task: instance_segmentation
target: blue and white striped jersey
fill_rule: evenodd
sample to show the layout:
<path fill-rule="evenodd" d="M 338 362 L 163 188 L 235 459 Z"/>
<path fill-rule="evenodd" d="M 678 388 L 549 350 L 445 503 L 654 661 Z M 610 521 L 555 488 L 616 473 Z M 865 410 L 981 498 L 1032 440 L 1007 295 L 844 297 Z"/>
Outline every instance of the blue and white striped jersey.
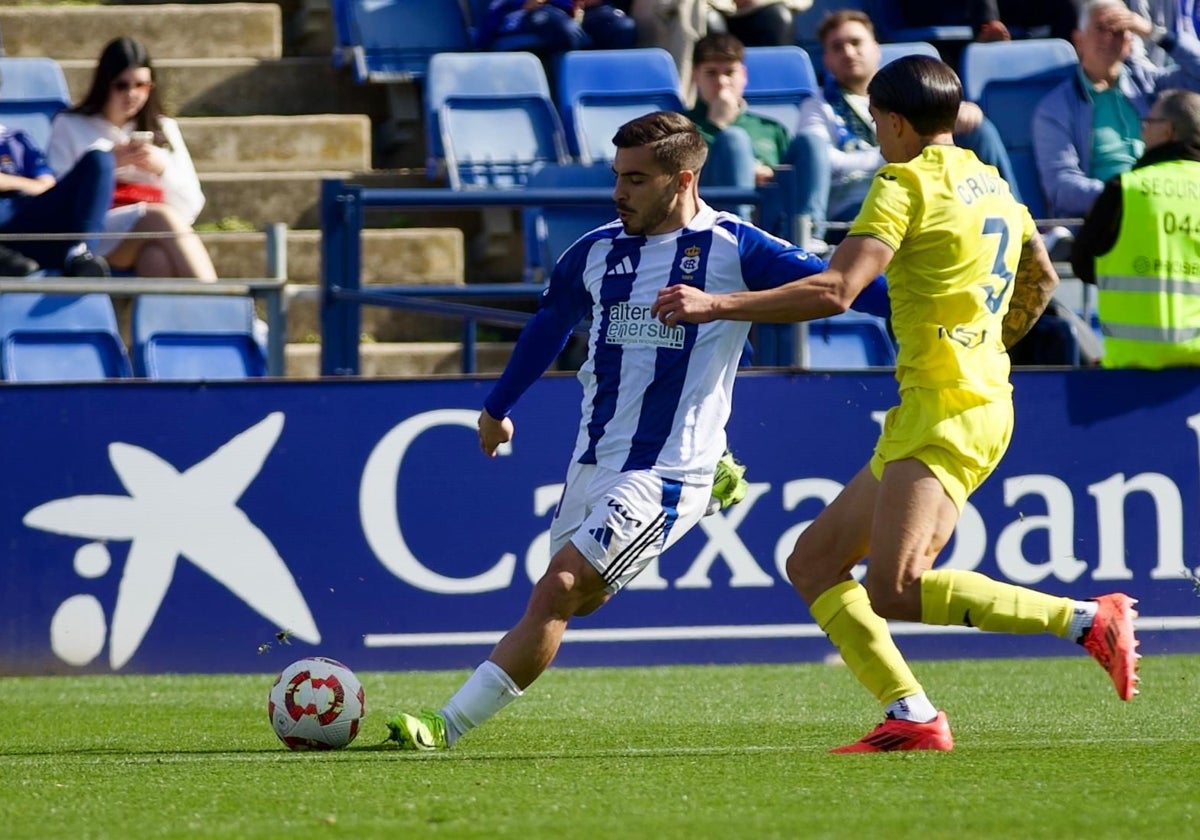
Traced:
<path fill-rule="evenodd" d="M 583 387 L 582 416 L 574 454 L 576 461 L 622 471 L 655 467 L 665 477 L 687 482 L 707 480 L 726 446 L 725 426 L 729 416 L 736 370 L 750 325 L 743 322 L 723 321 L 667 327 L 649 314 L 659 288 L 683 282 L 712 293 L 771 288 L 824 270 L 825 261 L 732 215 L 701 204 L 700 211 L 684 229 L 656 236 L 629 236 L 618 220 L 589 232 L 564 252 L 555 267 L 538 313 L 521 334 L 512 357 L 484 406 L 493 417 L 504 417 L 529 385 L 554 361 L 576 324 L 589 315 L 588 358 L 577 375 Z"/>

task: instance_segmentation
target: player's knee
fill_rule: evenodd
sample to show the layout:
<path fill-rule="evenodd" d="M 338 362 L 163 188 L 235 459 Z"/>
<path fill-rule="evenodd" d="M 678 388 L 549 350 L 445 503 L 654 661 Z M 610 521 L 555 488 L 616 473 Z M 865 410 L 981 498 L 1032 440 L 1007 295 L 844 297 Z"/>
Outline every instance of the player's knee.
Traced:
<path fill-rule="evenodd" d="M 586 560 L 583 565 L 568 558 L 556 557 L 535 588 L 531 606 L 549 616 L 565 619 L 575 615 L 586 614 L 580 610 L 594 611 L 601 605 L 605 594 L 603 586 L 596 586 L 592 578 L 599 580 L 598 576 L 587 574 Z"/>
<path fill-rule="evenodd" d="M 785 569 L 789 581 L 805 602 L 810 604 L 824 591 L 832 584 L 820 574 L 816 564 L 812 562 L 808 554 L 799 542 L 787 559 Z"/>

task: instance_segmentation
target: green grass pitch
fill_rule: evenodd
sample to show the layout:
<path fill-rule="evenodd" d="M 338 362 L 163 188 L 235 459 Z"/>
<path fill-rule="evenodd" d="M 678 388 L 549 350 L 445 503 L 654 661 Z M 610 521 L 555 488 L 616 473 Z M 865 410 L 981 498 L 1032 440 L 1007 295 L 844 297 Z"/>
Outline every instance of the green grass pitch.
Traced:
<path fill-rule="evenodd" d="M 335 753 L 290 753 L 275 739 L 264 709 L 273 672 L 255 676 L 120 676 L 0 678 L 5 710 L 0 730 L 0 819 L 6 838 L 399 838 L 404 837 L 623 838 L 1074 838 L 1200 838 L 1198 700 L 1200 656 L 1147 657 L 1142 663 L 1143 694 L 1128 704 L 1117 700 L 1106 675 L 1082 654 L 1072 658 L 919 662 L 914 667 L 936 704 L 948 710 L 958 745 L 953 753 L 830 756 L 827 749 L 857 738 L 877 722 L 880 710 L 842 666 L 780 665 L 551 670 L 521 699 L 445 754 L 412 754 L 382 746 L 387 715 L 400 708 L 439 704 L 462 680 L 466 672 L 362 673 L 369 713 L 356 743 Z"/>

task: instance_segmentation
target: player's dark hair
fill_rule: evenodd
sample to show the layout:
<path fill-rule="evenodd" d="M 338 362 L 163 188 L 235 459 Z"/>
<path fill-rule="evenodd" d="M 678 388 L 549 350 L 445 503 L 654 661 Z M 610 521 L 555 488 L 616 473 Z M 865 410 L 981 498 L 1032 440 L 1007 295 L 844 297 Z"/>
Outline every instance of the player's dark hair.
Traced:
<path fill-rule="evenodd" d="M 896 60 L 882 67 L 869 82 L 867 90 L 870 101 L 877 110 L 899 114 L 907 119 L 920 136 L 927 137 L 939 133 L 953 130 L 963 96 L 961 83 L 956 73 L 946 64 L 938 59 L 922 55 L 909 55 Z"/>
<path fill-rule="evenodd" d="M 708 151 L 706 142 L 692 121 L 680 113 L 669 111 L 657 111 L 637 118 L 622 125 L 613 137 L 612 142 L 618 149 L 650 146 L 656 163 L 666 172 L 673 175 L 685 169 L 698 172 L 706 160 Z"/>

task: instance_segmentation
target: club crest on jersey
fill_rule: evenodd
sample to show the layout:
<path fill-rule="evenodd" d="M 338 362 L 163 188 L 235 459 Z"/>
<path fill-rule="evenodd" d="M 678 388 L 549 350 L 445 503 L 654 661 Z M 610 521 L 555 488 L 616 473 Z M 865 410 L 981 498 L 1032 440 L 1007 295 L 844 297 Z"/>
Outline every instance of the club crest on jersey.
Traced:
<path fill-rule="evenodd" d="M 700 257 L 703 250 L 698 246 L 693 245 L 684 250 L 684 255 L 681 260 L 679 266 L 680 270 L 686 275 L 694 274 L 700 268 Z"/>

